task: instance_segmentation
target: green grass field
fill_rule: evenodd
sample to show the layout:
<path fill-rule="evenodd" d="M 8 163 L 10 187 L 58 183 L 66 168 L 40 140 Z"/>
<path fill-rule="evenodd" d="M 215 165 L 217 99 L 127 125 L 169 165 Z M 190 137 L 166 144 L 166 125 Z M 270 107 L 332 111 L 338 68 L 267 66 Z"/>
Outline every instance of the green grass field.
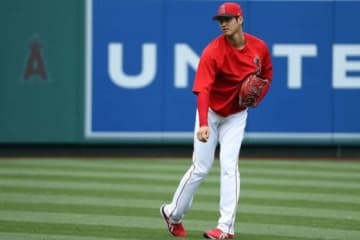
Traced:
<path fill-rule="evenodd" d="M 174 239 L 169 234 L 159 212 L 160 205 L 170 200 L 182 175 L 190 165 L 190 159 L 93 159 L 89 160 L 65 159 L 4 159 L 0 160 L 0 239 L 9 240 L 103 240 Z M 360 162 L 352 161 L 291 161 L 255 160 L 240 161 L 241 183 L 240 203 L 237 216 L 236 239 L 249 240 L 316 240 L 323 239 L 360 240 Z M 211 173 L 200 187 L 195 197 L 193 206 L 183 222 L 190 235 L 185 239 L 202 239 L 202 230 L 215 227 L 218 218 L 219 164 L 217 160 Z"/>

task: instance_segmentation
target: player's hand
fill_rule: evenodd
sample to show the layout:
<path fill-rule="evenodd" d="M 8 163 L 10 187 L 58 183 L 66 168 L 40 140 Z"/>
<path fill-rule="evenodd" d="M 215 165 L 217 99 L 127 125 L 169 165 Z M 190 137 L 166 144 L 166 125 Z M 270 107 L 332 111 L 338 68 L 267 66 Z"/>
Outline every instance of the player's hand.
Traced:
<path fill-rule="evenodd" d="M 197 137 L 199 141 L 203 142 L 207 142 L 207 141 L 209 137 L 209 127 L 207 126 L 201 126 L 197 132 Z"/>

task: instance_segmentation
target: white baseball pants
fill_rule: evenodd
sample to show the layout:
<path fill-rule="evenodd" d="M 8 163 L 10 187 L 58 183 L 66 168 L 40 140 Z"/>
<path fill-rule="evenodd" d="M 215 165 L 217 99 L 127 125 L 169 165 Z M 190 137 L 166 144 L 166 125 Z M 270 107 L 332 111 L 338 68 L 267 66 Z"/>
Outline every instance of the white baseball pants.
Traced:
<path fill-rule="evenodd" d="M 224 117 L 220 116 L 209 109 L 208 120 L 210 131 L 209 139 L 206 143 L 200 142 L 197 138 L 196 134 L 199 127 L 199 118 L 197 113 L 196 116 L 194 138 L 194 142 L 193 163 L 181 180 L 173 197 L 171 204 L 165 206 L 166 213 L 174 223 L 181 222 L 186 212 L 191 206 L 194 194 L 200 184 L 209 172 L 212 166 L 214 161 L 217 144 L 220 144 L 220 148 L 219 155 L 221 171 L 220 188 L 220 216 L 217 227 L 227 233 L 234 234 L 234 226 L 237 208 L 240 192 L 240 179 L 238 166 L 238 162 L 241 144 L 243 140 L 247 116 L 247 110 Z"/>

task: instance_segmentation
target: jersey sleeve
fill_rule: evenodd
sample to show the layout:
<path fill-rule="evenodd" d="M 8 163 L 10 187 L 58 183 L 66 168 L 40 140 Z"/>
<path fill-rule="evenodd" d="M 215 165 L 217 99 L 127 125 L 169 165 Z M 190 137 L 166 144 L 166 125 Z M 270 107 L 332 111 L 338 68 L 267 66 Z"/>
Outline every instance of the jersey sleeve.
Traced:
<path fill-rule="evenodd" d="M 256 103 L 259 104 L 259 103 L 265 96 L 268 92 L 272 81 L 273 73 L 272 66 L 272 62 L 270 52 L 267 46 L 265 44 L 264 46 L 262 63 L 262 67 L 260 75 L 261 78 L 266 79 L 269 81 L 267 83 L 264 87 L 260 95 L 257 99 Z"/>
<path fill-rule="evenodd" d="M 209 101 L 209 96 L 207 93 L 203 92 L 199 92 L 197 95 L 197 106 L 199 117 L 199 126 L 208 126 L 208 118 L 207 113 L 208 115 Z"/>
<path fill-rule="evenodd" d="M 261 77 L 269 80 L 270 83 L 272 80 L 273 75 L 272 62 L 270 52 L 267 46 L 265 44 L 264 48 L 263 57 L 263 64 L 261 72 Z"/>
<path fill-rule="evenodd" d="M 211 57 L 209 53 L 209 49 L 205 49 L 200 59 L 196 74 L 192 91 L 197 95 L 197 107 L 199 115 L 200 126 L 208 126 L 208 113 L 210 93 L 215 78 L 216 70 L 216 64 L 215 60 Z"/>

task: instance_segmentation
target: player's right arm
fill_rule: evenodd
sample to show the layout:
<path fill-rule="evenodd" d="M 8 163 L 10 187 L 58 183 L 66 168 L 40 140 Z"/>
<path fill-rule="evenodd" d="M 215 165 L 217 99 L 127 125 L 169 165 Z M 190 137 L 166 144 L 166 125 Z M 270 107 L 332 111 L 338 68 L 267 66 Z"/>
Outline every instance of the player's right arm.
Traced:
<path fill-rule="evenodd" d="M 205 142 L 208 140 L 209 134 L 208 119 L 209 99 L 209 95 L 206 91 L 202 91 L 197 93 L 197 108 L 199 116 L 199 128 L 197 132 L 197 137 L 199 141 Z"/>
<path fill-rule="evenodd" d="M 208 125 L 208 114 L 210 103 L 210 92 L 215 78 L 216 68 L 216 64 L 214 60 L 210 55 L 208 49 L 205 49 L 200 59 L 199 64 L 197 70 L 193 87 L 193 91 L 197 96 L 197 108 L 199 116 L 199 123 L 200 125 L 197 133 L 197 137 L 199 141 L 206 142 L 208 138 L 210 133 Z"/>

